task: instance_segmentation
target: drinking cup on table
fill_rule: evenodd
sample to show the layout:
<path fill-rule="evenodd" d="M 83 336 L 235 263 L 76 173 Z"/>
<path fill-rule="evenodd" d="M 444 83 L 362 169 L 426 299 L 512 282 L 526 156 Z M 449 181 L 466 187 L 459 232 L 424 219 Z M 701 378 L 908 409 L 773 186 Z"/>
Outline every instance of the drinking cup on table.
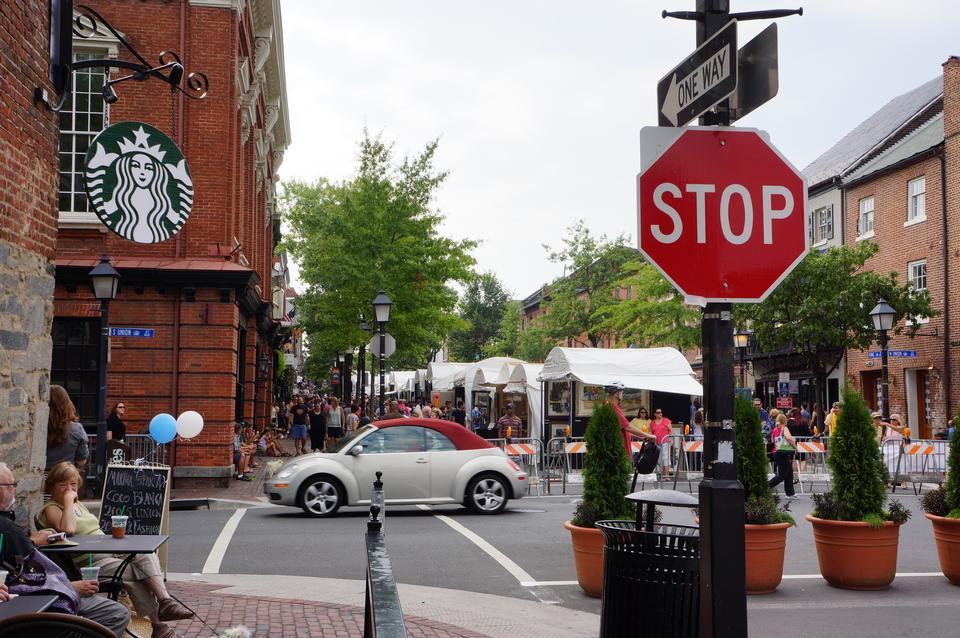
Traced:
<path fill-rule="evenodd" d="M 112 529 L 112 536 L 115 538 L 123 538 L 125 534 L 128 516 L 122 515 L 115 515 L 111 517 Z"/>
<path fill-rule="evenodd" d="M 98 580 L 100 566 L 87 566 L 85 567 L 80 567 L 81 576 L 83 580 L 92 581 Z"/>
<path fill-rule="evenodd" d="M 7 570 L 0 570 L 0 583 L 5 583 L 9 573 Z"/>

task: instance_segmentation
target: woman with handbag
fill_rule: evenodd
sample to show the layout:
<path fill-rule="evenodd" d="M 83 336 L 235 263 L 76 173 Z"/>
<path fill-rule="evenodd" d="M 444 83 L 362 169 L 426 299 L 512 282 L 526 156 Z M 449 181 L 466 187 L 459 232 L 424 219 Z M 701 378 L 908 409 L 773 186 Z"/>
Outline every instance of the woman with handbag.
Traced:
<path fill-rule="evenodd" d="M 793 466 L 794 455 L 796 451 L 796 442 L 788 426 L 788 420 L 786 414 L 779 414 L 776 421 L 779 431 L 774 441 L 775 446 L 774 461 L 777 471 L 776 475 L 769 482 L 771 489 L 783 481 L 786 499 L 793 500 L 797 498 L 794 493 Z"/>
<path fill-rule="evenodd" d="M 151 638 L 177 638 L 178 634 L 164 622 L 191 618 L 194 613 L 171 597 L 164 584 L 162 571 L 156 554 L 136 555 L 124 573 L 123 582 L 138 614 L 149 619 L 153 628 Z M 80 472 L 71 463 L 63 462 L 53 467 L 47 477 L 43 490 L 51 496 L 38 517 L 38 523 L 69 535 L 103 535 L 98 519 L 79 501 L 77 493 L 82 483 Z M 80 554 L 73 559 L 80 566 L 100 566 L 100 577 L 113 576 L 123 559 L 109 555 L 98 555 Z"/>

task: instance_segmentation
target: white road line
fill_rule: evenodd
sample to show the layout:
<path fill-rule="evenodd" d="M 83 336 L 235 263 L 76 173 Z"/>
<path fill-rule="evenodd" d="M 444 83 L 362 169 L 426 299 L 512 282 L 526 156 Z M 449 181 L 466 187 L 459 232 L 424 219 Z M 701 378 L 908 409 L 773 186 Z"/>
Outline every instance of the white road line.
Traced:
<path fill-rule="evenodd" d="M 458 522 L 446 516 L 434 513 L 434 517 L 443 522 L 475 544 L 480 549 L 486 553 L 496 561 L 522 584 L 529 582 L 535 582 L 530 574 L 484 539 Z M 433 511 L 428 505 L 418 505 L 419 508 L 428 511 Z"/>
<path fill-rule="evenodd" d="M 526 581 L 520 583 L 521 586 L 526 587 L 551 586 L 564 586 L 577 585 L 579 581 Z"/>
<path fill-rule="evenodd" d="M 235 511 L 231 517 L 226 523 L 214 544 L 202 569 L 202 574 L 218 574 L 226 551 L 233 536 L 240 522 L 247 510 L 246 508 L 240 508 Z"/>

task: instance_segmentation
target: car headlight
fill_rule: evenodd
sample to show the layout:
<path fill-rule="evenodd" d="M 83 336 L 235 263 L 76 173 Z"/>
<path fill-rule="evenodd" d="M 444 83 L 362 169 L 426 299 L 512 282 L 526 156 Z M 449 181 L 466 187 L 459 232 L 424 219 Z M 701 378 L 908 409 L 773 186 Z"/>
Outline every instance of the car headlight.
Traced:
<path fill-rule="evenodd" d="M 300 466 L 297 464 L 293 464 L 286 466 L 279 471 L 276 476 L 277 479 L 284 479 L 289 477 L 293 475 Z"/>

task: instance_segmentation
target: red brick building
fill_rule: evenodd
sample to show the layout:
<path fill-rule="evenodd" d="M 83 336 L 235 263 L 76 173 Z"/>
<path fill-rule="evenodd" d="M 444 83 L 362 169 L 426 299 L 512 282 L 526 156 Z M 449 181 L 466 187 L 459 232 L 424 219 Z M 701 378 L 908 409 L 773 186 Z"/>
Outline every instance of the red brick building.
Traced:
<path fill-rule="evenodd" d="M 177 3 L 92 0 L 89 4 L 107 19 L 149 61 L 168 49 L 179 54 L 187 72 L 202 71 L 210 80 L 206 99 L 189 100 L 157 81 L 116 84 L 119 101 L 106 105 L 102 96 L 103 73 L 92 69 L 74 72 L 75 94 L 60 118 L 59 234 L 57 247 L 51 379 L 66 386 L 87 426 L 96 423 L 97 357 L 99 304 L 94 300 L 88 274 L 99 256 L 106 253 L 121 275 L 120 290 L 110 309 L 110 326 L 153 328 L 153 338 L 111 337 L 108 382 L 108 406 L 119 400 L 126 402 L 128 431 L 142 432 L 156 413 L 195 410 L 203 415 L 206 427 L 197 438 L 177 443 L 173 459 L 177 484 L 224 482 L 230 477 L 232 428 L 235 421 L 269 422 L 276 330 L 271 296 L 273 251 L 280 227 L 274 208 L 276 173 L 290 138 L 285 85 L 282 30 L 279 0 L 193 0 Z M 177 143 L 189 164 L 195 193 L 191 215 L 177 236 L 157 244 L 135 244 L 108 231 L 92 211 L 82 187 L 83 154 L 95 134 L 107 124 L 138 120 L 161 130 Z M 132 57 L 116 39 L 102 27 L 94 37 L 74 40 L 74 58 Z"/>
<path fill-rule="evenodd" d="M 4 159 L 0 172 L 0 459 L 12 469 L 19 482 L 17 520 L 27 520 L 40 504 L 42 472 L 44 468 L 49 395 L 50 329 L 52 315 L 53 259 L 56 244 L 57 116 L 33 100 L 34 87 L 53 89 L 48 80 L 49 21 L 46 0 L 0 3 L 0 93 L 0 153 Z"/>
<path fill-rule="evenodd" d="M 839 218 L 833 219 L 833 208 L 829 207 L 829 227 L 842 229 L 838 240 L 850 245 L 869 240 L 879 245 L 879 251 L 865 266 L 873 271 L 897 273 L 899 281 L 929 292 L 933 306 L 941 314 L 922 323 L 915 338 L 891 335 L 889 347 L 890 412 L 903 414 L 915 436 L 930 438 L 956 411 L 960 394 L 960 179 L 960 59 L 952 56 L 943 66 L 943 74 L 888 103 L 852 131 L 806 169 L 813 189 L 838 189 Z M 879 407 L 881 369 L 878 344 L 868 352 L 848 351 L 845 356 L 845 373 L 860 389 L 873 408 Z"/>

